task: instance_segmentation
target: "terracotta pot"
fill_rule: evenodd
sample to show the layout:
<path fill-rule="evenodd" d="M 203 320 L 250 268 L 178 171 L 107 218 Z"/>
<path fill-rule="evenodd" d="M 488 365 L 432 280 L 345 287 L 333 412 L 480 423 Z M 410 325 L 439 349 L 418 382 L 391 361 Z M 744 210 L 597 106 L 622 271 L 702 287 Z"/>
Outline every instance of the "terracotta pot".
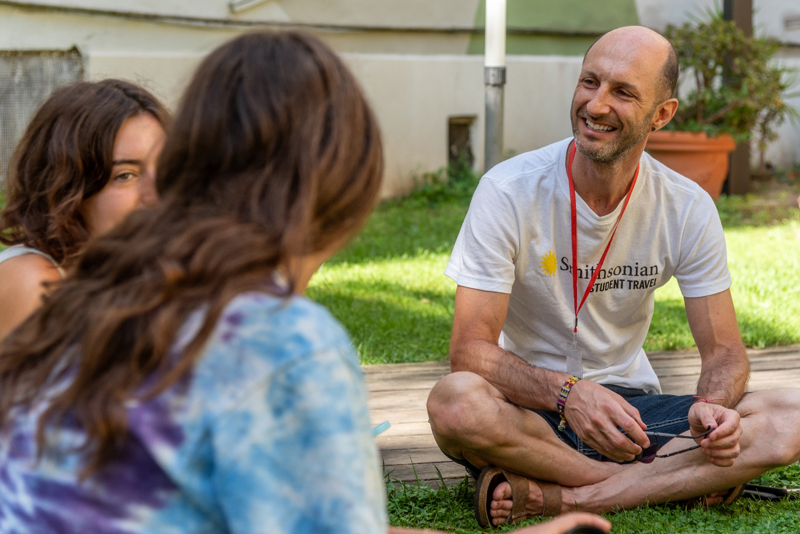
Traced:
<path fill-rule="evenodd" d="M 732 137 L 728 134 L 708 139 L 706 133 L 671 131 L 657 131 L 650 134 L 646 147 L 649 154 L 668 167 L 696 182 L 716 200 L 720 196 L 729 166 L 729 153 L 735 149 L 736 145 Z"/>

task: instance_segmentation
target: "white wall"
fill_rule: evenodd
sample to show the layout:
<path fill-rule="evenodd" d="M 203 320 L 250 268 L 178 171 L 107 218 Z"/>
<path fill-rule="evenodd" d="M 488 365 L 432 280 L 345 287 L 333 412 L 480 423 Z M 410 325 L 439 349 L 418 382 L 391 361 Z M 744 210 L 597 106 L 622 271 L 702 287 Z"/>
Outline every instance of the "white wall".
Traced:
<path fill-rule="evenodd" d="M 386 165 L 383 196 L 392 196 L 405 193 L 414 185 L 413 177 L 446 166 L 448 150 L 448 118 L 454 116 L 477 116 L 472 141 L 478 169 L 483 167 L 483 120 L 484 115 L 483 58 L 475 56 L 421 56 L 347 53 L 341 54 L 360 82 L 376 113 L 384 138 Z M 505 114 L 505 150 L 519 153 L 541 147 L 570 135 L 569 110 L 573 88 L 580 68 L 580 58 L 544 57 L 511 57 L 508 62 L 508 79 Z M 167 95 L 166 100 L 172 107 L 202 56 L 198 54 L 126 54 L 106 52 L 89 55 L 88 69 L 90 78 L 123 77 L 141 83 L 158 95 Z"/>
<path fill-rule="evenodd" d="M 394 195 L 406 192 L 414 183 L 407 178 L 447 165 L 448 117 L 474 115 L 477 119 L 474 129 L 473 148 L 477 168 L 483 168 L 484 90 L 483 81 L 483 58 L 478 56 L 399 56 L 356 54 L 346 54 L 345 59 L 363 85 L 381 124 L 386 148 L 387 173 L 383 194 Z M 505 150 L 519 153 L 541 147 L 570 135 L 569 109 L 573 90 L 580 68 L 580 58 L 548 57 L 509 57 L 505 107 Z"/>

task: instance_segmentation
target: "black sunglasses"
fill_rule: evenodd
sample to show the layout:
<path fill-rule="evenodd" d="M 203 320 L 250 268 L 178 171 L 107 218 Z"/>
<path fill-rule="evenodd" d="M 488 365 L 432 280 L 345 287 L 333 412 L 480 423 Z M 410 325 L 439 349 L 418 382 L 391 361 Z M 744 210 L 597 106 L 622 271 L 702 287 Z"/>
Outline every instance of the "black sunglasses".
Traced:
<path fill-rule="evenodd" d="M 664 437 L 686 439 L 696 439 L 705 437 L 711 433 L 713 429 L 709 426 L 706 431 L 698 435 L 679 435 L 667 433 L 645 431 L 644 433 L 650 437 L 650 446 L 643 449 L 640 453 L 636 455 L 634 461 L 645 463 L 651 463 L 657 458 L 666 458 L 700 448 L 700 445 L 695 445 L 691 447 L 663 455 L 656 454 L 660 446 L 657 437 Z"/>

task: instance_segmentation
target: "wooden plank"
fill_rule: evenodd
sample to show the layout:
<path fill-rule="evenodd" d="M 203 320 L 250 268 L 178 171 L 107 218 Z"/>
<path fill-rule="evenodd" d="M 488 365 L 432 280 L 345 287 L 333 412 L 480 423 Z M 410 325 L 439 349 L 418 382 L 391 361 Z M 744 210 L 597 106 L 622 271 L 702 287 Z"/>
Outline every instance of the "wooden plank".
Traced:
<path fill-rule="evenodd" d="M 384 465 L 402 465 L 428 463 L 443 462 L 447 462 L 452 461 L 437 447 L 429 447 L 425 448 L 411 448 L 400 450 L 394 449 L 383 451 L 381 455 L 383 460 Z"/>
<path fill-rule="evenodd" d="M 423 409 L 409 410 L 399 410 L 395 411 L 385 410 L 376 410 L 370 411 L 370 419 L 373 426 L 381 423 L 387 420 L 393 425 L 396 423 L 423 422 L 428 422 L 428 417 L 427 410 Z"/>
<path fill-rule="evenodd" d="M 446 369 L 445 373 L 450 371 L 449 362 L 448 360 L 413 363 L 389 364 L 366 365 L 361 367 L 364 373 L 371 376 L 384 374 L 388 375 L 397 374 L 404 374 L 410 372 L 426 372 L 433 369 Z"/>
<path fill-rule="evenodd" d="M 395 423 L 391 423 L 391 428 L 381 435 L 385 435 L 389 436 L 394 435 L 406 435 L 410 436 L 415 435 L 427 435 L 431 433 L 429 422 L 425 421 L 423 422 Z"/>
<path fill-rule="evenodd" d="M 460 482 L 467 474 L 465 468 L 449 460 L 445 462 L 440 462 L 409 465 L 400 465 L 388 466 L 384 468 L 384 474 L 392 480 L 397 480 L 407 482 L 416 481 L 418 477 L 419 481 L 438 480 L 439 476 L 437 468 L 442 477 L 454 482 Z"/>
<path fill-rule="evenodd" d="M 763 355 L 776 354 L 796 354 L 800 353 L 800 343 L 794 345 L 790 345 L 778 347 L 772 347 L 765 349 L 747 349 L 748 358 L 758 357 Z M 648 359 L 652 360 L 680 358 L 686 357 L 699 356 L 698 350 L 689 350 L 687 351 L 656 351 L 647 353 Z"/>
<path fill-rule="evenodd" d="M 393 436 L 387 436 L 381 435 L 376 439 L 376 443 L 381 451 L 404 449 L 415 449 L 431 447 L 437 447 L 436 443 L 432 435 L 423 435 L 407 436 L 398 434 Z"/>
<path fill-rule="evenodd" d="M 795 369 L 800 368 L 800 355 L 773 355 L 767 356 L 753 357 L 749 358 L 752 370 L 767 369 L 782 369 L 791 368 Z M 657 373 L 662 372 L 669 372 L 680 371 L 686 369 L 700 369 L 701 362 L 698 355 L 696 358 L 678 361 L 670 361 L 664 360 L 656 362 L 651 362 L 654 369 Z"/>
<path fill-rule="evenodd" d="M 414 391 L 398 392 L 395 394 L 370 395 L 369 404 L 370 409 L 375 410 L 399 410 L 410 409 L 425 409 L 427 398 L 427 392 L 419 390 Z"/>

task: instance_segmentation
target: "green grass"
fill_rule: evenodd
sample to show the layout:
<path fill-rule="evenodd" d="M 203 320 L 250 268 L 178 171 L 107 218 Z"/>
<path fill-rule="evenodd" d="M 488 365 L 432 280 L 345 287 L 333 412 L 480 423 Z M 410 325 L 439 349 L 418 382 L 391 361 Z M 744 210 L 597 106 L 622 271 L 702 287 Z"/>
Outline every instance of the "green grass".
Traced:
<path fill-rule="evenodd" d="M 467 209 L 475 177 L 459 175 L 453 188 L 431 178 L 408 199 L 386 203 L 378 208 L 359 237 L 324 266 L 313 279 L 307 294 L 327 307 L 348 328 L 364 364 L 446 360 L 454 307 L 455 283 L 442 274 Z M 796 297 L 800 283 L 800 210 L 781 200 L 766 202 L 759 196 L 723 198 L 717 203 L 725 229 L 730 269 L 733 280 L 732 292 L 743 340 L 750 347 L 764 347 L 800 343 L 800 298 Z M 654 317 L 645 345 L 647 351 L 686 349 L 694 347 L 678 286 L 674 280 L 656 292 Z"/>
<path fill-rule="evenodd" d="M 666 506 L 658 506 L 622 511 L 605 515 L 613 524 L 613 534 L 721 534 L 779 534 L 800 532 L 800 499 L 787 500 L 771 503 L 742 498 L 729 507 L 721 508 L 684 510 Z M 392 525 L 413 528 L 426 528 L 466 534 L 476 534 L 482 532 L 472 514 L 474 491 L 465 480 L 458 485 L 437 490 L 423 484 L 404 484 L 391 481 L 387 483 L 388 509 Z M 770 472 L 756 482 L 777 486 L 800 487 L 800 463 Z M 514 530 L 520 526 L 500 528 L 504 531 Z M 532 520 L 524 524 L 536 524 L 542 520 Z"/>

